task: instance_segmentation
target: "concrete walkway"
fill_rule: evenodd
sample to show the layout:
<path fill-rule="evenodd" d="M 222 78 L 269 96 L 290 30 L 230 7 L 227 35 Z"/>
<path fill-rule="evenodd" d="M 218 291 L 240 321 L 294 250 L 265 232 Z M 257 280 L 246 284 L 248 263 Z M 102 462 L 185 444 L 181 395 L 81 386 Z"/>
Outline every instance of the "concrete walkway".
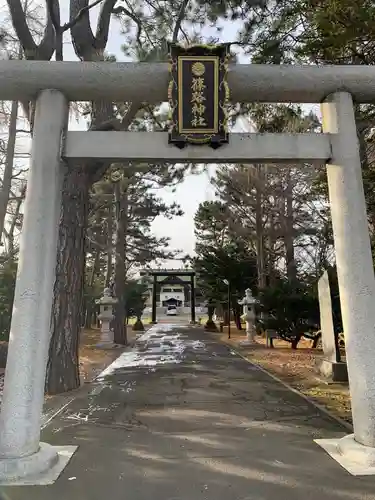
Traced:
<path fill-rule="evenodd" d="M 78 392 L 76 399 L 45 429 L 43 439 L 53 444 L 78 445 L 78 450 L 54 486 L 44 486 L 3 488 L 10 500 L 149 500 L 277 500 L 375 500 L 375 477 L 352 477 L 313 442 L 314 438 L 339 436 L 346 433 L 338 425 L 301 398 L 234 353 L 226 346 L 216 343 L 199 328 L 194 329 L 177 325 L 160 324 L 147 332 L 132 352 L 122 354 L 102 375 L 101 379 Z"/>

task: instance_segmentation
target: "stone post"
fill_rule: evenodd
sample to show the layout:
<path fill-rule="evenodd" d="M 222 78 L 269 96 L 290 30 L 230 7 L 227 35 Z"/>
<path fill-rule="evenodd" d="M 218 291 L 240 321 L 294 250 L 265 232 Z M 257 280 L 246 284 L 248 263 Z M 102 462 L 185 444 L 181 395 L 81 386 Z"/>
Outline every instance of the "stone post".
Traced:
<path fill-rule="evenodd" d="M 326 377 L 331 379 L 335 382 L 347 382 L 348 380 L 347 368 L 346 363 L 341 362 L 341 356 L 336 334 L 335 336 L 333 319 L 331 293 L 328 272 L 325 270 L 318 282 L 318 292 L 320 315 L 321 336 L 324 356 L 320 366 L 320 372 Z"/>
<path fill-rule="evenodd" d="M 339 441 L 337 446 L 342 455 L 355 456 L 360 463 L 375 465 L 375 344 L 375 280 L 368 228 L 359 149 L 352 96 L 344 91 L 330 95 L 322 104 L 323 132 L 331 133 L 332 157 L 327 167 L 328 184 L 331 210 L 342 316 L 345 338 L 347 363 L 350 387 L 354 431 L 354 435 Z"/>
<path fill-rule="evenodd" d="M 39 442 L 42 410 L 44 399 L 44 385 L 50 337 L 50 325 L 54 283 L 63 175 L 63 167 L 60 159 L 62 138 L 68 119 L 68 103 L 60 92 L 52 90 L 45 90 L 37 97 L 31 157 L 26 196 L 13 310 L 10 333 L 8 358 L 5 375 L 5 384 L 0 419 L 0 481 L 30 474 L 35 474 L 47 469 L 57 462 L 58 457 L 54 448 Z"/>

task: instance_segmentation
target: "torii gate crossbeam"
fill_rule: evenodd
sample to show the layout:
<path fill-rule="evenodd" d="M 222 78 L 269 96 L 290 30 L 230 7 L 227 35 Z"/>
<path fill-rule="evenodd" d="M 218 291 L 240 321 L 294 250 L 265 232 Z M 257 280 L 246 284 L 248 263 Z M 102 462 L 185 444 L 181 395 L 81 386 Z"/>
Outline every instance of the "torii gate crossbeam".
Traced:
<path fill-rule="evenodd" d="M 0 87 L 2 100 L 33 100 L 42 90 L 53 89 L 61 91 L 69 101 L 88 101 L 101 99 L 108 97 L 114 101 L 146 102 L 150 104 L 167 100 L 167 89 L 169 81 L 168 63 L 144 63 L 66 62 L 13 60 L 0 62 Z M 229 66 L 228 78 L 232 102 L 273 102 L 320 103 L 329 95 L 338 91 L 349 92 L 357 103 L 373 103 L 375 99 L 375 66 L 362 66 L 348 65 L 344 66 L 256 65 L 247 65 L 238 64 Z"/>

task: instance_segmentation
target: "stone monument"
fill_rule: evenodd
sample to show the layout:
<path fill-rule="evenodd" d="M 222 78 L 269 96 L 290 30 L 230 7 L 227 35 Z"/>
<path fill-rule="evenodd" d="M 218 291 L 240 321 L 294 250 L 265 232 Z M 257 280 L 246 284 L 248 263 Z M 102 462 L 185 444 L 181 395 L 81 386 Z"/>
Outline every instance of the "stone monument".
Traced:
<path fill-rule="evenodd" d="M 114 317 L 113 314 L 113 305 L 117 304 L 118 300 L 117 298 L 112 297 L 110 288 L 105 288 L 103 294 L 103 295 L 100 299 L 96 300 L 96 304 L 99 304 L 100 308 L 100 314 L 97 316 L 101 323 L 101 334 L 100 343 L 97 345 L 104 348 L 113 346 L 113 333 L 110 327 L 110 324 Z"/>
<path fill-rule="evenodd" d="M 329 279 L 327 271 L 325 271 L 319 280 L 318 284 L 318 288 L 320 315 L 320 321 L 322 336 L 322 341 L 324 357 L 320 367 L 320 372 L 327 378 L 335 382 L 348 382 L 348 376 L 346 363 L 341 361 L 341 357 L 337 339 L 334 332 L 334 328 L 332 310 L 332 304 Z"/>
<path fill-rule="evenodd" d="M 240 345 L 251 345 L 255 342 L 256 328 L 256 320 L 255 305 L 258 301 L 253 297 L 250 289 L 248 288 L 245 292 L 245 297 L 241 300 L 237 302 L 243 306 L 243 313 L 242 317 L 246 322 L 246 340 L 240 342 Z"/>

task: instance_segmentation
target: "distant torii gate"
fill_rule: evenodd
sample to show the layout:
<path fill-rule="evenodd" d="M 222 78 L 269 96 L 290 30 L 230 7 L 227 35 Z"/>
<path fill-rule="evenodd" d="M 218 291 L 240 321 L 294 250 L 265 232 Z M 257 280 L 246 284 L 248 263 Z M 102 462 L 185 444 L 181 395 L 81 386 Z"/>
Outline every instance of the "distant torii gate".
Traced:
<path fill-rule="evenodd" d="M 186 276 L 190 277 L 190 292 L 191 290 L 190 298 L 191 318 L 191 322 L 193 325 L 196 321 L 195 308 L 195 277 L 196 273 L 192 270 L 177 270 L 159 269 L 157 270 L 152 270 L 145 272 L 141 272 L 141 276 L 149 275 L 153 277 L 152 302 L 152 323 L 156 323 L 156 306 L 157 284 L 157 278 L 160 276 L 179 276 Z"/>
<path fill-rule="evenodd" d="M 40 442 L 41 418 L 44 399 L 44 386 L 50 336 L 50 322 L 54 284 L 63 177 L 66 166 L 88 160 L 191 163 L 279 163 L 293 164 L 326 163 L 335 248 L 351 395 L 354 435 L 347 436 L 334 445 L 342 456 L 354 456 L 365 467 L 375 467 L 375 280 L 369 235 L 353 100 L 357 103 L 375 103 L 375 66 L 360 66 L 234 65 L 229 67 L 228 80 L 232 102 L 270 102 L 321 103 L 323 119 L 323 133 L 293 134 L 232 134 L 229 144 L 214 150 L 207 146 L 179 149 L 169 144 L 167 133 L 93 131 L 81 132 L 67 130 L 69 101 L 83 101 L 108 100 L 151 104 L 168 100 L 169 72 L 167 63 L 52 62 L 0 60 L 0 100 L 36 101 L 30 168 L 26 197 L 3 398 L 0 417 L 0 483 L 47 470 L 59 461 L 55 447 Z"/>

